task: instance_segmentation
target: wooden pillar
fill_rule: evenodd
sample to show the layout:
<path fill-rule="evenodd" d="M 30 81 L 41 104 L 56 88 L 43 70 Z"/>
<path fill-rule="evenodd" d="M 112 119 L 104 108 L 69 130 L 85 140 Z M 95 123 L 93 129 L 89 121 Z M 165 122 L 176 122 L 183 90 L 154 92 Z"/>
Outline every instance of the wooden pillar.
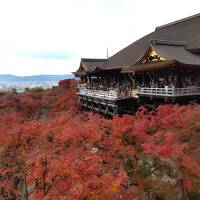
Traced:
<path fill-rule="evenodd" d="M 143 87 L 145 87 L 145 74 L 143 72 L 142 75 Z"/>
<path fill-rule="evenodd" d="M 100 112 L 101 108 L 101 100 L 99 98 L 98 107 L 98 112 Z"/>
<path fill-rule="evenodd" d="M 169 85 L 168 74 L 167 72 L 166 75 L 166 85 Z"/>
<path fill-rule="evenodd" d="M 106 116 L 108 114 L 109 106 L 108 105 L 108 101 L 106 101 L 106 111 L 105 109 Z"/>
<path fill-rule="evenodd" d="M 80 83 L 83 84 L 84 83 L 83 78 L 83 76 L 80 76 Z"/>
<path fill-rule="evenodd" d="M 175 70 L 172 70 L 171 72 L 171 76 L 172 84 L 175 88 L 177 86 L 176 83 L 175 79 L 176 75 Z"/>
<path fill-rule="evenodd" d="M 154 73 L 155 86 L 157 89 L 158 85 L 158 74 L 156 73 Z"/>
<path fill-rule="evenodd" d="M 187 74 L 183 73 L 181 75 L 181 85 L 183 88 L 187 87 L 186 80 L 186 75 Z"/>
<path fill-rule="evenodd" d="M 89 75 L 89 83 L 91 83 L 91 75 Z"/>
<path fill-rule="evenodd" d="M 172 85 L 175 86 L 174 74 L 172 70 L 171 75 L 171 77 Z"/>
<path fill-rule="evenodd" d="M 177 87 L 180 88 L 181 86 L 181 72 L 179 71 L 177 71 Z"/>
<path fill-rule="evenodd" d="M 87 83 L 88 79 L 86 75 L 85 78 L 85 83 Z"/>

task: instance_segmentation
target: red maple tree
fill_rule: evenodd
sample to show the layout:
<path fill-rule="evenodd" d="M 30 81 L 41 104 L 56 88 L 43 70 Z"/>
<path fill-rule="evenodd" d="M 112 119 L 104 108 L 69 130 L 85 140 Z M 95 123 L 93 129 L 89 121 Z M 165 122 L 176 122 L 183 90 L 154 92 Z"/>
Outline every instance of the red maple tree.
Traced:
<path fill-rule="evenodd" d="M 194 105 L 183 106 L 173 105 L 160 106 L 153 112 L 149 112 L 144 108 L 140 108 L 134 116 L 125 115 L 121 117 L 117 116 L 110 121 L 97 114 L 89 113 L 83 115 L 79 108 L 79 104 L 76 94 L 76 80 L 64 80 L 59 83 L 59 87 L 39 92 L 27 92 L 23 94 L 14 94 L 8 93 L 0 94 L 0 199 L 13 200 L 24 199 L 24 200 L 47 199 L 63 200 L 68 199 L 74 200 L 131 199 L 143 200 L 170 199 L 198 199 L 200 191 L 200 160 L 199 156 L 200 150 L 200 105 Z"/>

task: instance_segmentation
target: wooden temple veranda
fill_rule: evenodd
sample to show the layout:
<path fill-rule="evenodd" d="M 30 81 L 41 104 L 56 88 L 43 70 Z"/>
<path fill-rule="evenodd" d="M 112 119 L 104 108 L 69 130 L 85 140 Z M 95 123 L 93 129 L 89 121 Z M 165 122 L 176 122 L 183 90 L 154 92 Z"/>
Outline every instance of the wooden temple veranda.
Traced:
<path fill-rule="evenodd" d="M 141 105 L 152 107 L 165 103 L 176 103 L 199 102 L 200 98 L 200 14 L 198 14 L 169 24 L 158 27 L 151 33 L 138 40 L 111 57 L 107 59 L 98 59 L 82 58 L 78 70 L 74 72 L 75 76 L 80 77 L 80 82 L 78 88 L 78 93 L 81 104 L 84 108 L 109 115 L 113 115 L 123 113 L 133 113 Z"/>

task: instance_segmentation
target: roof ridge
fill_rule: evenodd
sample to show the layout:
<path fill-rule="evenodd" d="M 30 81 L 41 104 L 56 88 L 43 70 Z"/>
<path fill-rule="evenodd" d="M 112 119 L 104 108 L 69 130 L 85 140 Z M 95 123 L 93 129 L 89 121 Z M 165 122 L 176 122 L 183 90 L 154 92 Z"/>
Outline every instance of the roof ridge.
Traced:
<path fill-rule="evenodd" d="M 182 41 L 168 40 L 155 39 L 151 39 L 151 41 L 150 41 L 152 45 L 158 45 L 156 44 L 164 45 L 179 46 L 185 46 L 189 44 L 188 42 Z"/>
<path fill-rule="evenodd" d="M 186 21 L 197 17 L 200 17 L 200 13 L 194 15 L 178 20 L 177 20 L 173 22 L 169 23 L 156 27 L 156 29 L 154 30 L 156 30 L 167 27 L 172 25 Z"/>
<path fill-rule="evenodd" d="M 105 58 L 80 58 L 83 60 L 108 60 Z"/>

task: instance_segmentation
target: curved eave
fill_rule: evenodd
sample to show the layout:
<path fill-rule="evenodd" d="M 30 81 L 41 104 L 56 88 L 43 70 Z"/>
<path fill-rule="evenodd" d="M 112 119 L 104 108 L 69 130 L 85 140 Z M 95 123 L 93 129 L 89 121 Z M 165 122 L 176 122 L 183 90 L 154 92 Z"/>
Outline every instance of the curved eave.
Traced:
<path fill-rule="evenodd" d="M 88 71 L 87 74 L 93 74 L 102 72 L 113 71 L 120 70 L 121 72 L 122 68 L 123 67 L 118 67 L 114 68 L 108 68 L 104 69 L 100 68 L 96 68 L 96 69 L 92 71 Z"/>
<path fill-rule="evenodd" d="M 76 72 L 72 72 L 74 75 L 78 77 L 87 75 L 88 74 L 96 73 L 100 71 L 101 71 L 101 69 L 97 67 L 95 67 L 94 70 L 89 70 L 91 71 L 87 70 L 77 70 Z"/>
<path fill-rule="evenodd" d="M 184 63 L 177 61 L 177 67 L 181 68 L 185 68 L 196 69 L 200 69 L 200 63 L 198 64 L 192 64 Z"/>
<path fill-rule="evenodd" d="M 80 77 L 86 75 L 86 72 L 84 71 L 75 71 L 77 72 L 72 72 L 72 75 L 73 73 L 76 77 Z"/>
<path fill-rule="evenodd" d="M 122 73 L 126 73 L 139 72 L 155 70 L 165 69 L 166 68 L 170 68 L 176 66 L 177 62 L 176 60 L 167 60 L 165 61 L 155 61 L 150 63 L 134 65 L 135 66 L 128 66 L 123 68 Z"/>
<path fill-rule="evenodd" d="M 91 74 L 96 73 L 100 71 L 101 71 L 101 69 L 97 67 L 94 68 L 94 69 L 86 72 L 86 74 Z"/>
<path fill-rule="evenodd" d="M 173 68 L 192 69 L 200 69 L 200 64 L 195 65 L 193 64 L 182 63 L 176 60 L 167 60 L 165 61 L 157 61 L 149 63 L 144 64 L 140 64 L 132 66 L 128 66 L 123 68 L 122 73 L 142 72 L 149 71 L 160 70 Z"/>

